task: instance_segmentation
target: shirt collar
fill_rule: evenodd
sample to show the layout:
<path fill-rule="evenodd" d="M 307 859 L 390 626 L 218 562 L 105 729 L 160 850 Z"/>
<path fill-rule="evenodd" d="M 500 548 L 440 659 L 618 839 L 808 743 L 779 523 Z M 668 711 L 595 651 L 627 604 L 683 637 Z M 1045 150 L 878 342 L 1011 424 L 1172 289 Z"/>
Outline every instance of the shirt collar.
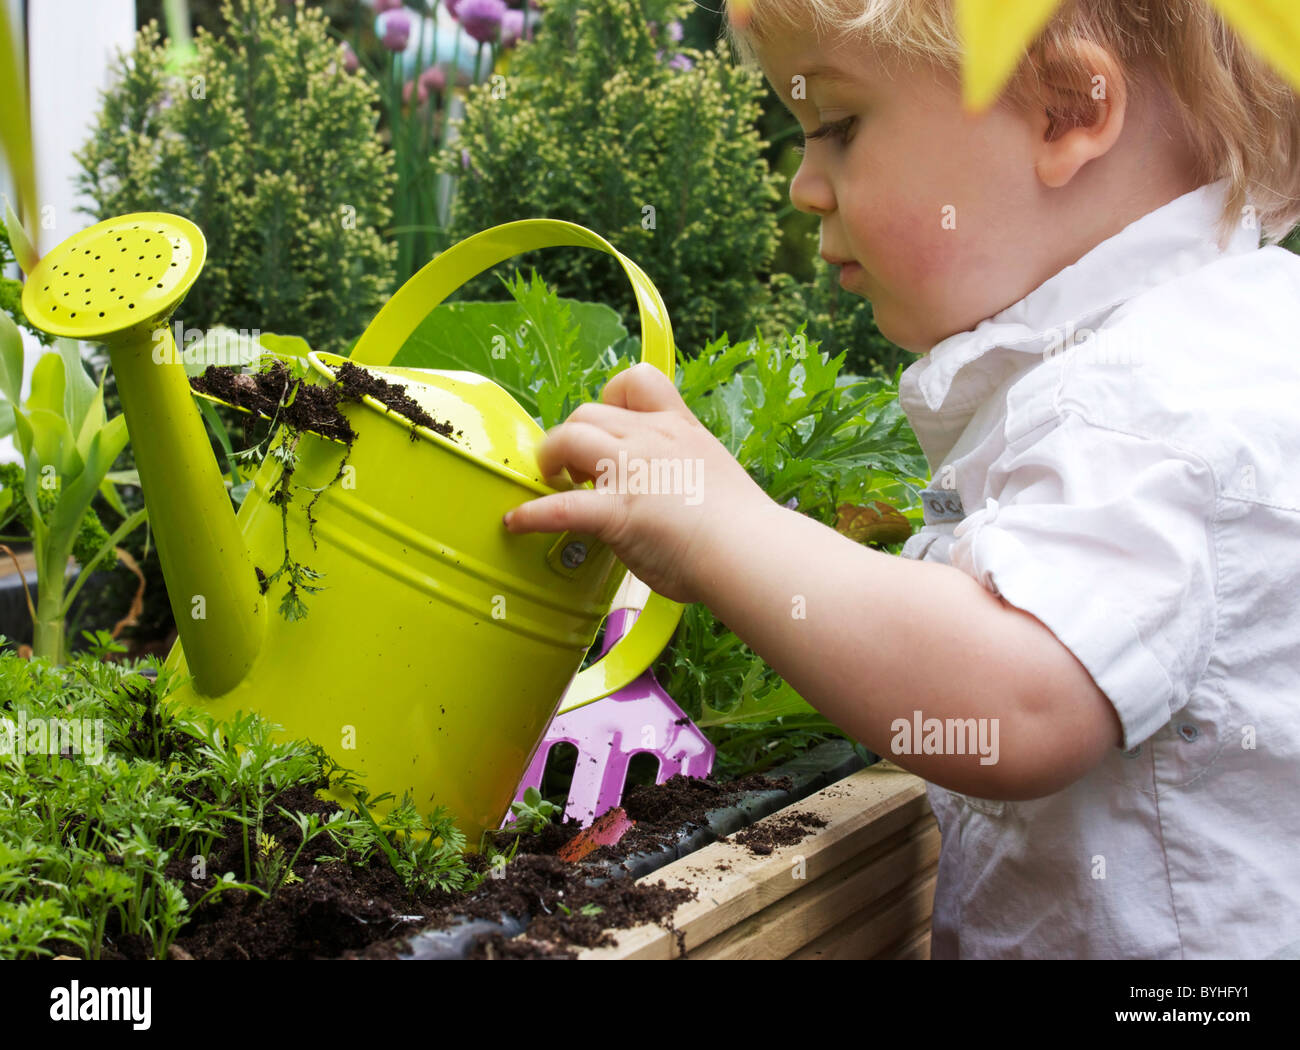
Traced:
<path fill-rule="evenodd" d="M 1146 290 L 1211 263 L 1222 256 L 1260 248 L 1260 230 L 1239 222 L 1225 251 L 1219 250 L 1218 227 L 1228 190 L 1226 178 L 1198 188 L 1145 215 L 1064 268 L 1018 302 L 969 330 L 946 338 L 905 370 L 900 380 L 900 405 L 915 429 L 933 467 L 934 442 L 921 433 L 929 416 L 944 416 L 941 431 L 952 433 L 955 415 L 972 416 L 980 403 L 1013 372 L 1030 365 L 1055 341 L 1058 346 L 1069 326 L 1077 329 Z"/>

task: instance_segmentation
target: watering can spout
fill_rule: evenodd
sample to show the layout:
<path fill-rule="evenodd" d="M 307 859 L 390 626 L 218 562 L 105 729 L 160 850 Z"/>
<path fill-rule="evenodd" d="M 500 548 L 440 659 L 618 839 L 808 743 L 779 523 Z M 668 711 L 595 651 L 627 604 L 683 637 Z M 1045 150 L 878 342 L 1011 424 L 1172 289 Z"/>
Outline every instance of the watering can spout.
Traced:
<path fill-rule="evenodd" d="M 110 219 L 75 235 L 43 257 L 28 279 L 23 292 L 23 308 L 33 323 L 51 334 L 101 342 L 108 348 L 164 578 L 194 690 L 208 697 L 223 696 L 241 681 L 253 665 L 265 633 L 267 605 L 168 324 L 202 267 L 207 247 L 200 229 L 181 217 L 159 213 L 137 213 Z"/>

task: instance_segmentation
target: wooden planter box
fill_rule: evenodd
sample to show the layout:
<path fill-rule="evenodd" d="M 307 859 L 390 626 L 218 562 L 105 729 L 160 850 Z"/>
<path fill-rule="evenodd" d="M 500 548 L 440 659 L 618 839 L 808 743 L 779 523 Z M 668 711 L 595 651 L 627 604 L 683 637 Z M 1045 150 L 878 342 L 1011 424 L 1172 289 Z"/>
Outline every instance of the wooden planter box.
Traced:
<path fill-rule="evenodd" d="M 683 954 L 690 959 L 929 959 L 930 922 L 939 850 L 939 831 L 927 801 L 923 781 L 884 760 L 839 781 L 759 822 L 765 824 L 779 820 L 782 814 L 816 814 L 828 823 L 796 844 L 760 856 L 729 840 L 713 843 L 643 878 L 646 882 L 697 888 L 699 899 L 682 904 L 672 920 L 677 933 L 657 924 L 613 933 L 617 946 L 583 951 L 584 959 L 670 959 Z"/>

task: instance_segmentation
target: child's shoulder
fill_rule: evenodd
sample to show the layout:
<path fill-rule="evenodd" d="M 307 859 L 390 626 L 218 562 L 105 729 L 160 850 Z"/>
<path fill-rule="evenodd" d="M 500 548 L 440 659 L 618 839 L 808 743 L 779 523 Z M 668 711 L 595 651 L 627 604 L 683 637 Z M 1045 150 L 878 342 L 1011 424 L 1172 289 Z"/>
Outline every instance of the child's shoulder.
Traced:
<path fill-rule="evenodd" d="M 1300 257 L 1277 246 L 1230 255 L 1164 282 L 1124 303 L 1092 332 L 1080 332 L 1054 368 L 1039 370 L 1038 382 L 1049 384 L 1056 412 L 1072 411 L 1090 422 L 1132 434 L 1152 436 L 1198 454 L 1219 472 L 1236 470 L 1243 456 L 1282 460 L 1300 457 L 1300 420 L 1294 407 L 1300 403 Z"/>

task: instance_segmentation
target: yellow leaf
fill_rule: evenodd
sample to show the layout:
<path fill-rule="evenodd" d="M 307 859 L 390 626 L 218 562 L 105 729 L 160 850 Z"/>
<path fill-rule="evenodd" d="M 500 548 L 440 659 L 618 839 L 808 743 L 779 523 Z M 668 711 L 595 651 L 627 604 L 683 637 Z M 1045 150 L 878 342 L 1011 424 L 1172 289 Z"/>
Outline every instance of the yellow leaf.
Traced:
<path fill-rule="evenodd" d="M 1300 91 L 1300 5 L 1294 0 L 1211 0 L 1227 24 L 1260 55 L 1274 66 L 1289 82 L 1295 90 Z"/>
<path fill-rule="evenodd" d="M 840 504 L 837 509 L 836 531 L 860 543 L 894 544 L 906 541 L 912 534 L 912 524 L 902 513 L 885 502 L 877 500 L 870 506 L 857 506 L 849 504 Z"/>
<path fill-rule="evenodd" d="M 1028 46 L 1038 35 L 1061 4 L 1061 0 L 956 0 L 957 24 L 966 50 L 963 83 L 963 101 L 968 112 L 979 113 L 991 106 L 1016 70 Z"/>

